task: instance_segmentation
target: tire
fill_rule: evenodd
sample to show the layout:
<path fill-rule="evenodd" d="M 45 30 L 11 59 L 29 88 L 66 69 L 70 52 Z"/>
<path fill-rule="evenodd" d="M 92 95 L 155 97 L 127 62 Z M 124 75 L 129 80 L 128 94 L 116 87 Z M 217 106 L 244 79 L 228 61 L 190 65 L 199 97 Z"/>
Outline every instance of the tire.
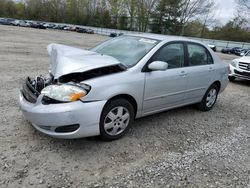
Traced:
<path fill-rule="evenodd" d="M 199 109 L 200 110 L 205 112 L 206 111 L 210 111 L 213 107 L 215 104 L 216 103 L 219 91 L 218 85 L 214 84 L 210 86 L 206 92 L 201 102 L 197 105 Z M 209 99 L 210 97 L 210 101 Z"/>
<path fill-rule="evenodd" d="M 229 76 L 228 79 L 229 77 L 229 81 L 231 81 L 231 82 L 235 80 L 236 78 L 233 76 Z"/>
<path fill-rule="evenodd" d="M 99 125 L 100 127 L 100 137 L 102 140 L 109 141 L 115 140 L 120 138 L 126 134 L 131 126 L 134 120 L 134 109 L 131 103 L 126 100 L 122 98 L 119 98 L 112 100 L 106 104 L 102 112 Z"/>

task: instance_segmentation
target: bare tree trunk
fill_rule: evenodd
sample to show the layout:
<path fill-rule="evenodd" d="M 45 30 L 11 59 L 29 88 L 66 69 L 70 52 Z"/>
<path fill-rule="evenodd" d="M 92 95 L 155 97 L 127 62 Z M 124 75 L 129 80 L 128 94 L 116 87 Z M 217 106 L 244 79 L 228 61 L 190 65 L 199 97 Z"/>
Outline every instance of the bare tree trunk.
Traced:
<path fill-rule="evenodd" d="M 180 22 L 182 26 L 181 31 L 181 35 L 183 35 L 185 31 L 185 25 L 190 19 L 198 16 L 201 15 L 207 14 L 213 8 L 215 4 L 214 0 L 183 0 L 181 3 L 181 8 L 180 6 L 181 11 Z"/>

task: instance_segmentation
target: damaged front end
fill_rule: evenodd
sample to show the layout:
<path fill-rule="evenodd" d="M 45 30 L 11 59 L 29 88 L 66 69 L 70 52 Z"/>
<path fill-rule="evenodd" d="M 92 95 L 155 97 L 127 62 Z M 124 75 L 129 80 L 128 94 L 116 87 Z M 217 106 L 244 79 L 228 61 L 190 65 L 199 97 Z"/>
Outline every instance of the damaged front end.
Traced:
<path fill-rule="evenodd" d="M 86 80 L 99 77 L 108 75 L 117 73 L 122 72 L 126 70 L 126 68 L 124 65 L 120 64 L 116 65 L 104 67 L 99 68 L 91 70 L 84 72 L 76 72 L 67 74 L 60 77 L 59 77 L 58 81 L 61 83 L 63 83 L 74 82 L 79 83 Z"/>
<path fill-rule="evenodd" d="M 108 100 L 95 100 L 95 98 L 88 99 L 88 97 L 83 98 L 91 92 L 92 95 L 96 93 L 95 83 L 88 80 L 115 74 L 118 74 L 128 69 L 115 58 L 93 52 L 55 44 L 48 45 L 48 51 L 51 58 L 51 64 L 48 76 L 38 76 L 34 78 L 28 77 L 24 80 L 19 98 L 20 109 L 21 109 L 24 116 L 37 130 L 45 134 L 58 138 L 75 138 L 91 136 L 95 136 L 100 134 L 99 124 L 99 120 L 103 108 L 107 101 Z"/>
<path fill-rule="evenodd" d="M 74 83 L 61 84 L 51 78 L 44 78 L 42 75 L 34 79 L 30 78 L 26 78 L 19 96 L 19 104 L 25 119 L 32 123 L 32 126 L 42 133 L 58 138 L 75 138 L 98 135 L 99 131 L 98 126 L 92 126 L 97 125 L 96 121 L 100 115 L 101 111 L 105 103 L 105 101 L 101 101 L 83 104 L 79 98 L 85 94 L 86 95 L 90 88 L 86 85 Z M 81 113 L 83 112 L 90 112 L 87 114 Z M 76 102 L 69 102 L 74 101 Z"/>
<path fill-rule="evenodd" d="M 92 87 L 83 83 L 83 81 L 94 78 L 107 75 L 121 72 L 126 70 L 127 68 L 116 59 L 112 57 L 94 52 L 84 50 L 56 44 L 52 44 L 48 46 L 48 52 L 51 58 L 52 62 L 50 75 L 46 76 L 39 76 L 34 79 L 27 77 L 23 85 L 22 93 L 24 98 L 31 103 L 36 103 L 38 98 L 41 94 L 43 95 L 42 102 L 44 104 L 49 104 L 66 102 L 70 102 L 78 100 L 87 95 L 91 88 Z"/>
<path fill-rule="evenodd" d="M 90 91 L 91 87 L 85 84 L 71 82 L 65 83 L 59 83 L 58 80 L 53 80 L 53 79 L 52 75 L 50 78 L 46 78 L 42 76 L 39 76 L 34 79 L 27 77 L 24 82 L 22 91 L 21 91 L 23 96 L 28 102 L 32 103 L 36 103 L 38 98 L 41 94 L 43 95 L 42 99 L 42 103 L 45 104 L 50 104 L 63 103 L 76 101 L 85 96 Z"/>
<path fill-rule="evenodd" d="M 117 73 L 125 71 L 126 67 L 121 64 L 116 65 L 105 67 L 95 69 L 84 72 L 76 72 L 64 75 L 56 79 L 51 75 L 46 77 L 42 76 L 39 76 L 34 79 L 27 77 L 23 85 L 22 94 L 26 100 L 32 103 L 36 103 L 37 99 L 41 93 L 43 94 L 42 103 L 45 104 L 53 104 L 65 102 L 70 102 L 78 100 L 86 95 L 90 91 L 91 87 L 81 82 L 86 80 Z"/>
<path fill-rule="evenodd" d="M 52 84 L 53 77 L 47 78 L 46 78 L 42 76 L 39 76 L 34 79 L 33 79 L 29 77 L 26 78 L 23 84 L 22 91 L 21 91 L 24 97 L 28 102 L 32 103 L 36 103 L 37 99 L 41 93 L 42 89 L 43 89 L 47 86 L 51 84 Z"/>

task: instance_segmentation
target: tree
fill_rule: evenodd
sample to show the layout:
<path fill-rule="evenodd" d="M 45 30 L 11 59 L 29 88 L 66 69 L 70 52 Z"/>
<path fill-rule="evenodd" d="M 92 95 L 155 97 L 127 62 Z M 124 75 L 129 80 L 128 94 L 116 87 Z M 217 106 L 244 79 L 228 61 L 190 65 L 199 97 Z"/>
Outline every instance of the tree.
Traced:
<path fill-rule="evenodd" d="M 237 41 L 242 42 L 250 42 L 250 29 L 246 27 L 245 28 L 246 20 L 241 18 L 241 17 L 236 16 L 233 20 L 229 21 L 227 24 L 222 27 L 218 28 L 216 28 L 212 31 L 210 31 L 209 36 L 209 38 L 211 38 L 223 40 Z"/>
<path fill-rule="evenodd" d="M 26 14 L 29 19 L 42 20 L 46 19 L 44 18 L 46 14 L 45 15 L 44 9 L 43 2 L 39 0 L 27 0 L 26 3 L 27 8 L 26 9 Z"/>
<path fill-rule="evenodd" d="M 201 15 L 206 15 L 212 9 L 215 4 L 213 0 L 182 0 L 181 4 L 180 5 L 180 10 L 181 14 L 180 19 L 181 29 L 181 33 L 179 33 L 183 36 L 186 23 L 190 21 L 190 19 L 194 18 Z"/>
<path fill-rule="evenodd" d="M 53 22 L 57 22 L 62 21 L 60 22 L 65 22 L 66 20 L 64 19 L 66 14 L 66 0 L 51 0 L 47 2 L 47 14 L 49 14 L 49 20 Z"/>
<path fill-rule="evenodd" d="M 237 16 L 242 17 L 240 18 L 245 18 L 248 22 L 248 27 L 250 27 L 250 0 L 236 0 L 236 1 L 238 4 L 237 12 Z"/>
<path fill-rule="evenodd" d="M 112 20 L 112 23 L 113 27 L 117 29 L 119 26 L 119 18 L 123 13 L 123 0 L 108 0 L 109 6 L 107 7 L 109 7 Z"/>
<path fill-rule="evenodd" d="M 208 14 L 211 10 L 214 5 L 214 1 L 212 0 L 161 0 L 157 5 L 156 11 L 154 12 L 153 21 L 153 27 L 152 29 L 157 32 L 171 34 L 179 34 L 184 35 L 185 31 L 185 27 L 190 21 L 195 19 L 199 16 L 200 17 L 204 15 L 206 15 L 205 21 L 204 24 L 204 30 L 208 19 Z"/>
<path fill-rule="evenodd" d="M 135 29 L 134 25 L 134 21 L 137 13 L 138 8 L 137 10 L 137 0 L 124 0 L 125 8 L 129 16 L 129 28 L 130 30 L 134 30 Z"/>
<path fill-rule="evenodd" d="M 143 32 L 147 31 L 147 30 L 151 16 L 155 8 L 156 4 L 157 6 L 158 0 L 138 0 L 137 3 L 137 20 L 138 30 Z"/>
<path fill-rule="evenodd" d="M 213 18 L 214 0 L 21 0 L 0 0 L 0 17 L 10 17 L 45 21 L 60 22 L 90 26 L 133 30 L 145 32 L 144 31 L 164 34 L 192 36 L 228 40 L 250 42 L 250 30 L 249 26 L 250 6 L 250 0 L 235 0 L 238 4 L 238 11 L 234 19 L 224 25 L 213 24 L 216 23 Z"/>
<path fill-rule="evenodd" d="M 3 17 L 12 17 L 16 18 L 14 17 L 20 18 L 18 17 L 23 15 L 23 13 L 19 12 L 22 10 L 18 7 L 16 7 L 17 4 L 15 3 L 11 0 L 0 0 L 0 16 Z M 20 5 L 23 3 L 18 3 L 19 6 Z"/>
<path fill-rule="evenodd" d="M 191 21 L 187 23 L 185 28 L 184 35 L 185 36 L 197 37 L 201 37 L 202 36 L 206 38 L 207 36 L 208 38 L 208 33 L 210 32 L 209 30 L 204 23 L 201 22 L 203 21 L 196 19 L 198 20 Z"/>
<path fill-rule="evenodd" d="M 16 18 L 25 18 L 25 8 L 26 8 L 24 3 L 19 3 L 21 2 L 17 3 L 15 6 L 16 9 L 16 13 L 14 14 L 16 14 Z"/>
<path fill-rule="evenodd" d="M 127 18 L 126 14 L 124 14 L 120 16 L 119 19 L 119 29 L 126 30 L 128 29 L 128 16 Z"/>
<path fill-rule="evenodd" d="M 171 0 L 165 1 L 167 0 L 162 0 L 157 4 L 156 9 L 152 15 L 152 20 L 151 27 L 152 31 L 156 33 L 167 34 L 174 34 L 178 30 L 180 13 L 180 9 L 179 5 L 181 0 Z"/>
<path fill-rule="evenodd" d="M 80 8 L 82 8 L 78 5 L 80 5 L 78 0 L 67 0 L 66 4 L 67 10 L 67 20 L 68 22 L 76 24 L 81 22 L 82 19 L 80 15 Z"/>
<path fill-rule="evenodd" d="M 237 0 L 237 3 L 241 6 L 246 8 L 246 9 L 250 10 L 250 0 Z"/>
<path fill-rule="evenodd" d="M 97 20 L 96 16 L 97 17 L 98 15 L 99 17 L 98 19 L 101 17 L 102 13 L 102 3 L 101 5 L 100 0 L 80 0 L 80 11 L 82 14 L 82 20 L 84 20 L 82 24 L 87 25 L 95 25 L 96 23 L 102 21 L 100 20 Z"/>
<path fill-rule="evenodd" d="M 103 13 L 102 20 L 103 18 L 102 25 L 104 28 L 109 28 L 112 26 L 110 24 L 112 20 L 111 17 L 110 12 L 107 10 L 106 9 Z"/>

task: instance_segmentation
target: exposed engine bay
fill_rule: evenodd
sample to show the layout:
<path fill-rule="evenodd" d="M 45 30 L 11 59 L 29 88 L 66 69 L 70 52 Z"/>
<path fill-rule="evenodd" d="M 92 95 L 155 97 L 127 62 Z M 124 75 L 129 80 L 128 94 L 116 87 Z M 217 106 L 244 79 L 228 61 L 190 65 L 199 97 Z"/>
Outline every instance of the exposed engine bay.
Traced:
<path fill-rule="evenodd" d="M 126 70 L 126 68 L 124 65 L 120 64 L 118 65 L 111 66 L 105 67 L 103 67 L 91 70 L 81 73 L 75 72 L 77 73 L 72 73 L 64 75 L 60 77 L 59 77 L 58 81 L 61 83 L 75 82 L 78 83 L 82 82 L 82 81 L 98 77 L 107 75 L 121 72 Z"/>
<path fill-rule="evenodd" d="M 27 78 L 33 88 L 39 93 L 41 93 L 42 89 L 49 85 L 53 83 L 53 76 L 49 75 L 50 76 L 45 76 L 47 77 L 40 75 L 42 76 L 38 76 L 34 79 L 32 79 L 29 77 Z"/>
<path fill-rule="evenodd" d="M 34 103 L 35 103 L 42 90 L 48 86 L 52 85 L 71 84 L 78 84 L 85 80 L 107 75 L 121 72 L 126 70 L 125 66 L 121 64 L 117 64 L 119 65 L 107 66 L 109 67 L 103 67 L 92 70 L 91 70 L 84 72 L 78 72 L 67 74 L 62 76 L 57 79 L 54 79 L 53 75 L 50 74 L 46 76 L 38 76 L 34 78 L 27 77 L 23 85 L 23 89 L 22 92 L 24 96 L 29 102 Z M 45 97 L 46 101 L 55 102 L 57 102 Z"/>
<path fill-rule="evenodd" d="M 51 84 L 52 82 L 52 77 L 48 78 L 47 78 L 43 76 L 38 76 L 34 79 L 33 79 L 29 77 L 26 78 L 24 84 L 23 82 L 22 93 L 23 95 L 26 100 L 32 103 L 35 103 L 38 97 L 41 93 L 42 89 Z"/>

